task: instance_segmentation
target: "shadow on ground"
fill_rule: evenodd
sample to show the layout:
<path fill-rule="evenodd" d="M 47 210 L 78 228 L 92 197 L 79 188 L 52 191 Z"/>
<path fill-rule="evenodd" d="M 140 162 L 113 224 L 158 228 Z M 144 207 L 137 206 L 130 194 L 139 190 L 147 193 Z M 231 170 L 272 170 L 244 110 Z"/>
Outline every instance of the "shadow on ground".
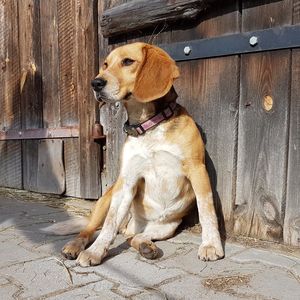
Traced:
<path fill-rule="evenodd" d="M 61 249 L 65 242 L 69 240 L 72 236 L 57 236 L 46 234 L 42 231 L 42 229 L 54 223 L 71 219 L 77 209 L 80 210 L 80 214 L 86 214 L 88 210 L 88 205 L 82 209 L 76 208 L 76 203 L 78 200 L 66 198 L 56 197 L 52 195 L 45 195 L 23 191 L 0 188 L 0 230 L 2 238 L 5 240 L 5 235 L 11 238 L 15 236 L 20 239 L 20 245 L 32 250 L 36 251 L 40 250 L 50 254 L 59 254 Z"/>

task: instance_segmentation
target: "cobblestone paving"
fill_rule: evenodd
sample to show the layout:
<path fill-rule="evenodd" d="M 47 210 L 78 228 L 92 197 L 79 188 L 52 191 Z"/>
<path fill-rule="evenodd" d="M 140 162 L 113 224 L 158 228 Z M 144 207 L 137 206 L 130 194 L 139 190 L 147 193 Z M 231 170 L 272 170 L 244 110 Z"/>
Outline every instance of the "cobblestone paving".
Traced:
<path fill-rule="evenodd" d="M 198 235 L 184 231 L 167 241 L 157 242 L 164 255 L 156 260 L 150 261 L 141 257 L 132 249 L 128 247 L 123 237 L 118 236 L 110 251 L 108 256 L 100 266 L 85 268 L 78 267 L 75 262 L 64 260 L 59 254 L 62 246 L 71 237 L 53 236 L 45 235 L 40 229 L 52 223 L 70 218 L 70 213 L 65 209 L 66 205 L 57 205 L 60 199 L 54 199 L 47 201 L 47 197 L 36 195 L 24 197 L 25 193 L 10 192 L 5 189 L 0 191 L 0 300 L 17 299 L 176 299 L 300 299 L 300 259 L 292 252 L 288 254 L 268 249 L 260 249 L 227 242 L 225 248 L 226 258 L 216 262 L 202 262 L 197 259 L 197 250 L 201 239 Z M 86 202 L 82 205 L 86 208 Z"/>

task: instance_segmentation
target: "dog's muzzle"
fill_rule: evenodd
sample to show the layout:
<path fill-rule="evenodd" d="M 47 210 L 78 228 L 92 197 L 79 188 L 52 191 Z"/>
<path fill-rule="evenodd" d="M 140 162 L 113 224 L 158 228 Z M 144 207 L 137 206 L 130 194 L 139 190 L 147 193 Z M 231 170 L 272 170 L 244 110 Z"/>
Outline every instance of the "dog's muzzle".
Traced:
<path fill-rule="evenodd" d="M 95 92 L 101 92 L 103 88 L 104 88 L 107 83 L 108 82 L 104 79 L 100 77 L 98 78 L 96 78 L 93 80 L 91 82 L 92 87 Z"/>

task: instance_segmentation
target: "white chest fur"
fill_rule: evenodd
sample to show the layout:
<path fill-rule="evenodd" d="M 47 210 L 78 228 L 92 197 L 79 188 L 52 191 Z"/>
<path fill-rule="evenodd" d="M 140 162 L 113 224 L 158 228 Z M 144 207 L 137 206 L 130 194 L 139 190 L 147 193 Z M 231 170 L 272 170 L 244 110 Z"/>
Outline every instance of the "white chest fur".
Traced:
<path fill-rule="evenodd" d="M 139 174 L 144 173 L 148 169 L 153 169 L 154 172 L 158 172 L 163 170 L 166 172 L 168 168 L 173 169 L 173 173 L 181 173 L 181 162 L 183 158 L 180 148 L 175 144 L 171 144 L 166 141 L 164 135 L 164 131 L 159 128 L 157 129 L 137 138 L 133 137 L 129 137 L 125 143 L 122 155 L 121 176 L 126 178 L 135 174 Z"/>
<path fill-rule="evenodd" d="M 179 213 L 186 209 L 194 197 L 189 181 L 185 177 L 182 170 L 182 162 L 183 158 L 182 153 L 178 145 L 168 143 L 165 139 L 162 131 L 154 130 L 156 131 L 138 138 L 129 137 L 124 147 L 122 159 L 121 176 L 128 182 L 134 181 L 137 182 L 142 178 L 144 181 L 144 187 L 142 199 L 136 199 L 141 203 L 137 203 L 136 207 L 139 207 L 139 210 L 143 210 L 142 214 L 147 220 L 163 219 L 168 217 L 174 212 Z"/>

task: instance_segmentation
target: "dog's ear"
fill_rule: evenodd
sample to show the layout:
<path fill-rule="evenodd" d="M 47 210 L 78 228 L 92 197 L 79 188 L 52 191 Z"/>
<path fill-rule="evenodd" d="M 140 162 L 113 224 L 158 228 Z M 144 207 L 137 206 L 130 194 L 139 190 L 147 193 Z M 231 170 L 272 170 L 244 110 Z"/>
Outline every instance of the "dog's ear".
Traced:
<path fill-rule="evenodd" d="M 138 101 L 143 102 L 148 102 L 162 97 L 168 93 L 171 88 L 173 84 L 174 79 L 179 78 L 179 71 L 173 59 L 170 58 L 169 55 L 159 48 L 151 45 L 145 45 L 142 50 L 143 52 L 143 60 L 139 69 L 137 75 L 134 87 L 133 94 Z"/>

